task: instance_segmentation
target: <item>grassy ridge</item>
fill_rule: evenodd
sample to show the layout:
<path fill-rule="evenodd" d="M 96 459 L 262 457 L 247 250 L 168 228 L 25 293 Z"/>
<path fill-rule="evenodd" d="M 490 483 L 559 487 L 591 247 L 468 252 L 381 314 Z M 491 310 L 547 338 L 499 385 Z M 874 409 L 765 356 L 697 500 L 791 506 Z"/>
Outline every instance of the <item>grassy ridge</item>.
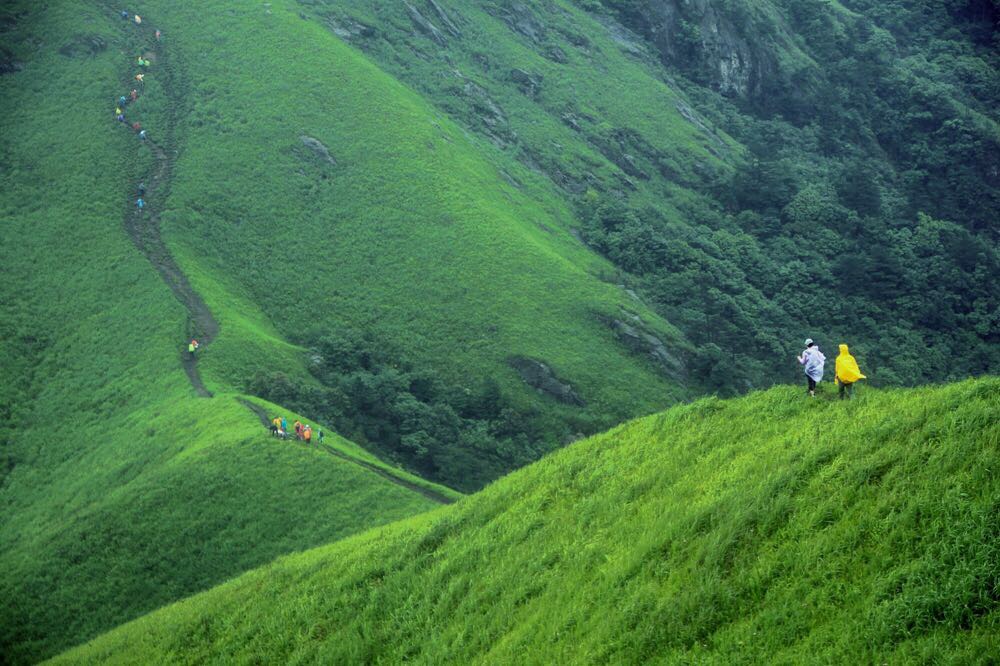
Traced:
<path fill-rule="evenodd" d="M 135 622 L 61 656 L 56 663 L 181 663 L 222 661 L 353 663 L 574 663 L 704 662 L 985 663 L 998 653 L 1000 539 L 995 518 L 1000 507 L 1000 489 L 995 472 L 1000 461 L 1000 380 L 992 378 L 933 388 L 863 392 L 851 403 L 806 399 L 799 388 L 782 387 L 730 401 L 708 399 L 632 422 L 552 455 L 451 507 L 366 533 L 327 547 L 287 558 Z"/>
<path fill-rule="evenodd" d="M 40 8 L 28 3 L 3 8 L 18 18 L 2 35 L 24 69 L 0 78 L 0 343 L 6 360 L 0 366 L 0 578 L 0 655 L 14 664 L 39 659 L 161 605 L 217 583 L 283 553 L 310 547 L 435 507 L 436 503 L 345 460 L 265 438 L 257 418 L 227 394 L 208 400 L 196 399 L 178 361 L 186 330 L 186 313 L 146 260 L 131 244 L 121 224 L 137 177 L 151 161 L 134 136 L 113 123 L 113 103 L 133 57 L 132 40 L 117 17 L 85 2 Z M 255 338 L 268 340 L 269 354 L 290 346 L 270 339 L 254 310 L 232 297 L 212 302 L 226 327 L 227 344 L 250 346 Z M 141 101 L 129 111 L 160 140 L 166 101 L 153 66 Z M 351 455 L 367 458 L 340 441 L 330 442 Z"/>

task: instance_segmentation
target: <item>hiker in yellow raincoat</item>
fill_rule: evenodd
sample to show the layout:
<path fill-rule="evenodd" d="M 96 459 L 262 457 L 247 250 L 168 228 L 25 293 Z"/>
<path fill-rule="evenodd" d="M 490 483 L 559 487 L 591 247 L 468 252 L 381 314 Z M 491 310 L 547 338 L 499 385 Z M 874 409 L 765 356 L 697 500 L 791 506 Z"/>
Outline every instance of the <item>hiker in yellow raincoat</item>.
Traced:
<path fill-rule="evenodd" d="M 867 378 L 861 372 L 855 358 L 849 353 L 848 344 L 839 344 L 840 353 L 836 359 L 835 372 L 835 381 L 839 386 L 839 395 L 840 399 L 845 399 L 845 393 L 848 400 L 853 396 L 853 386 L 856 381 Z"/>

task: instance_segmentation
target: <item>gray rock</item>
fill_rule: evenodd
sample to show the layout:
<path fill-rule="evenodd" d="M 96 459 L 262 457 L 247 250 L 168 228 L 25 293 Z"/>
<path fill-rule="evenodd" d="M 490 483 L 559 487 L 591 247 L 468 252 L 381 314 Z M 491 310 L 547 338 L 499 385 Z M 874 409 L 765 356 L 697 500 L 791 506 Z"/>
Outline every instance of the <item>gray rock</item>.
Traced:
<path fill-rule="evenodd" d="M 582 128 L 580 124 L 580 120 L 575 114 L 569 113 L 564 113 L 561 117 L 562 121 L 568 126 L 572 129 L 578 132 L 582 131 Z"/>
<path fill-rule="evenodd" d="M 510 18 L 508 22 L 515 31 L 536 42 L 540 42 L 545 37 L 546 31 L 545 26 L 535 18 L 530 8 L 523 3 L 515 2 L 510 7 Z"/>
<path fill-rule="evenodd" d="M 775 75 L 778 67 L 776 55 L 768 50 L 755 32 L 757 27 L 751 15 L 749 20 L 736 14 L 741 3 L 728 3 L 723 0 L 652 0 L 637 4 L 625 18 L 629 25 L 649 37 L 659 52 L 661 60 L 667 64 L 676 65 L 679 60 L 691 63 L 692 58 L 712 72 L 714 87 L 724 94 L 741 97 L 758 97 L 764 94 L 766 81 Z"/>
<path fill-rule="evenodd" d="M 663 341 L 647 329 L 638 316 L 632 316 L 633 323 L 629 324 L 619 319 L 601 317 L 613 330 L 618 340 L 634 353 L 647 355 L 661 371 L 668 376 L 675 377 L 682 371 L 682 365 L 680 360 L 670 353 Z"/>
<path fill-rule="evenodd" d="M 568 58 L 564 50 L 557 46 L 550 46 L 543 54 L 546 58 L 560 64 L 564 64 L 568 62 Z"/>
<path fill-rule="evenodd" d="M 543 76 L 536 74 L 532 74 L 522 69 L 516 68 L 510 71 L 510 77 L 518 86 L 523 93 L 530 97 L 535 97 L 540 90 Z"/>
<path fill-rule="evenodd" d="M 580 406 L 586 405 L 583 399 L 575 392 L 570 384 L 562 382 L 556 378 L 550 367 L 541 361 L 524 357 L 516 356 L 508 359 L 509 365 L 514 368 L 525 382 L 540 392 L 564 403 Z"/>
<path fill-rule="evenodd" d="M 359 39 L 367 39 L 377 35 L 377 30 L 373 27 L 359 22 L 350 18 L 327 15 L 324 20 L 334 34 L 347 41 L 353 41 Z"/>
<path fill-rule="evenodd" d="M 332 165 L 336 165 L 337 163 L 335 159 L 330 153 L 327 147 L 322 142 L 315 138 L 303 134 L 300 138 L 303 144 L 323 160 Z"/>
<path fill-rule="evenodd" d="M 474 82 L 467 80 L 463 86 L 463 92 L 470 101 L 474 112 L 478 115 L 483 124 L 485 133 L 498 145 L 502 147 L 512 143 L 516 138 L 516 133 L 511 130 L 506 115 L 502 109 L 490 96 L 486 90 Z"/>
<path fill-rule="evenodd" d="M 443 46 L 446 42 L 443 33 L 433 24 L 420 13 L 415 7 L 404 0 L 403 4 L 406 8 L 411 20 L 419 31 L 429 37 L 434 41 Z"/>
<path fill-rule="evenodd" d="M 729 149 L 726 143 L 716 134 L 714 130 L 707 125 L 701 120 L 690 106 L 683 102 L 679 101 L 674 105 L 677 110 L 685 120 L 692 124 L 704 133 L 711 141 L 714 147 L 711 145 L 707 147 L 714 156 L 721 157 L 720 151 L 728 153 Z"/>
<path fill-rule="evenodd" d="M 461 32 L 438 2 L 435 0 L 427 0 L 429 5 L 435 13 L 441 23 L 449 33 L 456 37 L 460 36 Z"/>

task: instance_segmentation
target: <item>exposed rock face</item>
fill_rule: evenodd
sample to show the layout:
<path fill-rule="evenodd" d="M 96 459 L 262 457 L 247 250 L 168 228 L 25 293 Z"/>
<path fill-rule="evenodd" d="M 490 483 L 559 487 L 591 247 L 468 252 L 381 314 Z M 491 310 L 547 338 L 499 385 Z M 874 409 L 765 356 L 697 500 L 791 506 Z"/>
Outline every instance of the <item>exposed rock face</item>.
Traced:
<path fill-rule="evenodd" d="M 510 75 L 511 79 L 516 83 L 521 91 L 526 95 L 533 98 L 537 95 L 541 88 L 542 79 L 541 75 L 530 73 L 522 69 L 515 68 L 511 70 Z"/>
<path fill-rule="evenodd" d="M 332 32 L 345 41 L 353 41 L 359 39 L 366 39 L 374 37 L 378 34 L 377 30 L 373 27 L 345 17 L 339 17 L 329 14 L 324 17 L 325 21 L 330 28 Z"/>
<path fill-rule="evenodd" d="M 450 34 L 457 37 L 461 35 L 461 32 L 440 4 L 434 0 L 427 0 L 429 5 L 437 16 L 437 17 L 440 22 Z"/>
<path fill-rule="evenodd" d="M 664 64 L 698 69 L 706 73 L 715 87 L 724 94 L 742 97 L 757 97 L 764 93 L 765 85 L 777 68 L 774 57 L 754 42 L 754 27 L 748 13 L 742 16 L 721 0 L 646 0 L 631 6 L 621 17 L 628 25 L 641 33 L 654 44 Z"/>
<path fill-rule="evenodd" d="M 508 363 L 515 369 L 526 383 L 539 391 L 563 403 L 581 406 L 585 405 L 584 400 L 573 390 L 572 386 L 557 379 L 549 366 L 539 361 L 524 357 L 517 356 L 508 359 Z"/>
<path fill-rule="evenodd" d="M 608 317 L 600 317 L 614 332 L 619 341 L 634 353 L 647 355 L 654 364 L 667 376 L 675 378 L 682 373 L 683 365 L 681 361 L 667 349 L 666 344 L 648 329 L 639 316 L 625 314 L 629 321 Z"/>
<path fill-rule="evenodd" d="M 300 138 L 303 144 L 312 151 L 320 158 L 331 165 L 336 165 L 337 163 L 335 159 L 330 153 L 326 146 L 319 140 L 309 136 L 303 135 Z"/>
<path fill-rule="evenodd" d="M 494 101 L 483 87 L 470 80 L 465 80 L 462 90 L 465 96 L 470 100 L 473 110 L 482 122 L 484 132 L 498 145 L 502 147 L 512 143 L 516 138 L 516 133 L 510 129 L 506 115 L 498 104 Z"/>
<path fill-rule="evenodd" d="M 440 45 L 445 45 L 445 39 L 443 33 L 433 24 L 420 13 L 415 7 L 404 0 L 403 4 L 406 8 L 411 20 L 419 31 L 432 39 Z"/>

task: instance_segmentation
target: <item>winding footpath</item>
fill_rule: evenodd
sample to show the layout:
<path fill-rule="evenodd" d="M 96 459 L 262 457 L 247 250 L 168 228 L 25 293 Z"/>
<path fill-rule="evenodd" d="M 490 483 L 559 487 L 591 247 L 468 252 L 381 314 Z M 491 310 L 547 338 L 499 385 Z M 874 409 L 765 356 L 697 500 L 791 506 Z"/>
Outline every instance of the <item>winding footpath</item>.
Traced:
<path fill-rule="evenodd" d="M 164 137 L 162 144 L 147 138 L 143 143 L 150 149 L 155 161 L 149 172 L 132 184 L 125 206 L 124 227 L 133 244 L 148 260 L 174 295 L 187 310 L 189 321 L 189 337 L 198 339 L 202 348 L 211 343 L 219 333 L 219 325 L 204 301 L 195 291 L 162 239 L 160 224 L 161 203 L 166 197 L 170 185 L 173 162 L 169 154 L 175 126 L 174 113 L 179 101 L 173 70 L 169 65 L 160 41 L 154 38 L 155 30 L 147 24 L 136 24 L 130 15 L 127 27 L 148 41 L 129 39 L 127 44 L 135 50 L 142 52 L 152 51 L 155 56 L 154 69 L 156 79 L 162 86 L 168 100 L 167 127 L 157 128 L 157 135 Z M 346 454 L 326 445 L 319 445 L 320 450 L 334 457 L 359 466 L 376 474 L 396 485 L 417 493 L 439 504 L 452 504 L 455 499 L 395 475 L 389 470 Z M 199 396 L 210 398 L 213 394 L 205 387 L 197 368 L 198 358 L 182 350 L 181 362 L 193 388 Z M 249 400 L 237 398 L 239 402 L 259 417 L 262 425 L 269 428 L 270 420 L 265 410 Z M 135 210 L 132 195 L 137 192 L 140 183 L 145 183 L 147 204 L 142 212 Z M 134 83 L 130 75 L 123 80 L 124 90 L 129 90 Z M 123 127 L 131 129 L 126 122 Z"/>
<path fill-rule="evenodd" d="M 161 203 L 169 187 L 173 162 L 164 146 L 148 138 L 144 143 L 148 146 L 154 158 L 154 164 L 149 173 L 132 184 L 131 193 L 136 192 L 140 183 L 146 183 L 145 199 L 150 202 L 142 212 L 135 210 L 130 196 L 126 203 L 124 219 L 125 230 L 135 246 L 149 261 L 175 296 L 188 311 L 188 336 L 198 340 L 203 349 L 218 336 L 219 326 L 208 307 L 192 287 L 162 239 L 160 224 Z M 173 110 L 176 106 L 176 92 L 173 76 L 160 41 L 154 38 L 155 29 L 136 23 L 130 15 L 127 27 L 152 42 L 151 49 L 148 44 L 137 47 L 142 51 L 151 50 L 155 57 L 155 76 L 162 86 L 170 108 L 166 114 L 168 126 L 159 130 L 169 147 L 174 128 Z M 181 362 L 195 392 L 202 397 L 212 397 L 212 393 L 205 387 L 197 368 L 198 358 L 181 350 Z M 130 76 L 124 80 L 125 90 L 135 83 Z M 133 45 L 134 40 L 130 39 L 128 44 Z"/>
<path fill-rule="evenodd" d="M 454 504 L 455 499 L 395 475 L 389 470 L 339 451 L 326 444 L 317 444 L 320 450 L 334 457 L 356 465 L 375 473 L 394 484 L 412 491 L 440 504 Z M 257 415 L 262 425 L 266 428 L 270 428 L 270 417 L 264 408 L 244 398 L 236 398 L 240 403 Z"/>

